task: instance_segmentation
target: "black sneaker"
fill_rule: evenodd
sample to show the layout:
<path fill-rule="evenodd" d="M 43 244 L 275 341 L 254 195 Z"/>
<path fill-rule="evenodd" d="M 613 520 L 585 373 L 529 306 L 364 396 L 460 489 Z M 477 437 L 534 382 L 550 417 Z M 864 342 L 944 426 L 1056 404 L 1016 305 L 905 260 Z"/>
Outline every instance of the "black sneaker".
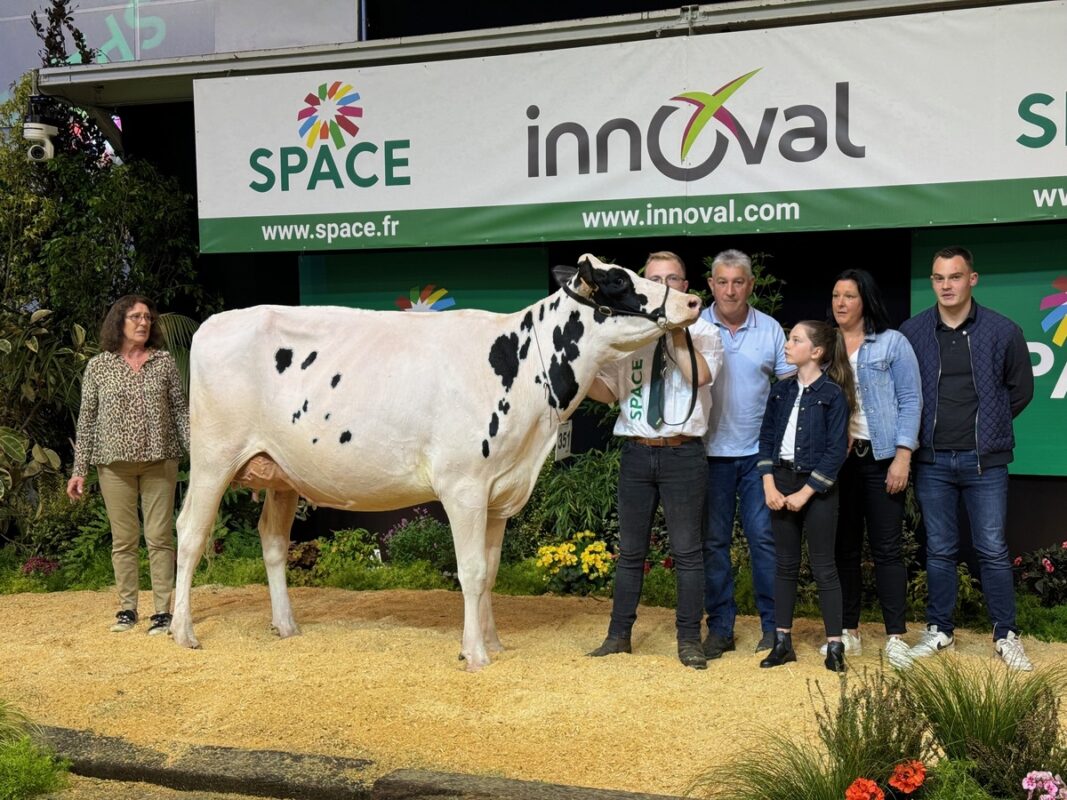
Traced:
<path fill-rule="evenodd" d="M 631 638 L 619 638 L 608 636 L 599 647 L 586 655 L 593 657 L 600 657 L 622 653 L 632 653 Z"/>
<path fill-rule="evenodd" d="M 707 669 L 707 661 L 701 643 L 699 639 L 681 640 L 678 643 L 678 656 L 680 661 L 684 666 L 699 670 Z"/>
<path fill-rule="evenodd" d="M 761 638 L 755 648 L 754 652 L 768 651 L 773 648 L 775 641 L 775 630 L 770 630 L 768 631 L 763 631 Z"/>
<path fill-rule="evenodd" d="M 110 632 L 124 632 L 130 630 L 138 621 L 137 611 L 124 609 L 119 611 L 116 615 L 116 622 L 111 625 Z"/>
<path fill-rule="evenodd" d="M 168 613 L 158 613 L 151 616 L 151 624 L 147 632 L 150 635 L 159 635 L 169 633 L 169 628 L 172 619 L 172 615 Z"/>
<path fill-rule="evenodd" d="M 724 637 L 713 632 L 709 632 L 707 637 L 704 641 L 702 647 L 703 653 L 707 660 L 719 659 L 725 652 L 735 651 L 735 641 L 733 636 Z"/>

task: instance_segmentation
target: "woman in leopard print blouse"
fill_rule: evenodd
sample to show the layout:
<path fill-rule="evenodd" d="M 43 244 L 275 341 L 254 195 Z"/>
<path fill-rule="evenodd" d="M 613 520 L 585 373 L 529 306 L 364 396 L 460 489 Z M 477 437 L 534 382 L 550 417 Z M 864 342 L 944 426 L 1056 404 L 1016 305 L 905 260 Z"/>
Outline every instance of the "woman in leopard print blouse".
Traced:
<path fill-rule="evenodd" d="M 149 557 L 154 606 L 149 635 L 168 632 L 175 575 L 175 550 L 173 530 L 174 499 L 179 458 L 188 450 L 189 428 L 187 404 L 173 357 L 161 348 L 162 337 L 155 325 L 157 314 L 152 301 L 136 294 L 120 298 L 110 309 L 101 328 L 101 352 L 89 361 L 83 378 L 81 407 L 77 427 L 73 473 L 66 490 L 73 501 L 83 497 L 85 477 L 90 465 L 97 466 L 100 486 L 112 527 L 112 558 L 120 604 L 112 631 L 129 631 L 137 622 L 140 524 L 137 505 L 140 500 Z"/>

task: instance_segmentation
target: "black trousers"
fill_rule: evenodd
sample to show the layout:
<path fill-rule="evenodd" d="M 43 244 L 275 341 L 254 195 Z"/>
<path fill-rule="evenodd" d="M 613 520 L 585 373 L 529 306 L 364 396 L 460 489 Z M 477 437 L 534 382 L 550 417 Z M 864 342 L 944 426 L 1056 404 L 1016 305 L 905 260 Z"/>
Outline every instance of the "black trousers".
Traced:
<path fill-rule="evenodd" d="M 776 552 L 775 602 L 776 627 L 789 630 L 792 626 L 801 556 L 802 537 L 806 535 L 808 541 L 809 559 L 818 590 L 820 607 L 827 636 L 841 636 L 842 608 L 841 588 L 835 564 L 835 545 L 838 505 L 838 489 L 836 485 L 829 492 L 815 494 L 799 512 L 784 510 L 771 512 Z M 774 471 L 774 483 L 783 495 L 792 494 L 804 486 L 811 473 L 776 467 Z"/>
<path fill-rule="evenodd" d="M 850 454 L 840 472 L 838 482 L 840 497 L 836 543 L 836 563 L 842 590 L 843 628 L 855 629 L 859 626 L 862 596 L 861 558 L 864 530 L 866 530 L 875 569 L 876 588 L 887 635 L 906 633 L 906 595 L 907 577 L 902 548 L 905 493 L 889 494 L 886 489 L 885 480 L 892 459 L 876 460 L 869 448 L 861 445 Z"/>

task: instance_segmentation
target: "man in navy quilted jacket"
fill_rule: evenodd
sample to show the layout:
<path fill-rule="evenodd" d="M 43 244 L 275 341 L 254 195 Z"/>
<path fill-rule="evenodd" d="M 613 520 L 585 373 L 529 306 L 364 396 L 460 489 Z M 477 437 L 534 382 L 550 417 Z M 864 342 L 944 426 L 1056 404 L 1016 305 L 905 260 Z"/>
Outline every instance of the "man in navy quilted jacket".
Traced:
<path fill-rule="evenodd" d="M 971 252 L 962 247 L 947 247 L 935 253 L 931 277 L 937 304 L 906 321 L 899 330 L 910 340 L 920 366 L 923 402 L 919 449 L 915 452 L 915 486 L 927 533 L 927 629 L 911 652 L 912 657 L 926 657 L 954 647 L 953 616 L 957 595 L 957 568 L 959 539 L 958 510 L 961 497 L 971 524 L 973 545 L 979 561 L 981 582 L 992 625 L 995 651 L 1010 669 L 1026 671 L 1034 669 L 1018 637 L 1012 570 L 1005 537 L 1008 483 L 1007 464 L 1013 460 L 1014 437 L 1012 422 L 1033 398 L 1034 382 L 1028 349 L 1019 325 L 973 300 L 972 289 L 979 282 Z"/>

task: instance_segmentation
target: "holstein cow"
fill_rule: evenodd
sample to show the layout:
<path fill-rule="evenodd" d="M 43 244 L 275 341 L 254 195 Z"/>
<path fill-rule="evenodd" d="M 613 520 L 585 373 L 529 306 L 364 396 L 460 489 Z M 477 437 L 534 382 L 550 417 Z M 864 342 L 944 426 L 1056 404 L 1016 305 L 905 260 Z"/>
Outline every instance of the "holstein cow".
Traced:
<path fill-rule="evenodd" d="M 291 525 L 300 495 L 317 505 L 353 510 L 387 510 L 440 499 L 452 528 L 465 609 L 461 653 L 469 670 L 489 664 L 487 650 L 501 650 L 492 614 L 490 591 L 495 581 L 506 520 L 521 510 L 530 496 L 542 464 L 554 445 L 558 423 L 570 417 L 604 364 L 657 338 L 666 329 L 690 325 L 699 314 L 699 300 L 585 255 L 579 267 L 554 270 L 562 289 L 522 311 L 508 315 L 471 310 L 419 314 L 326 307 L 263 306 L 217 314 L 200 326 L 191 346 L 191 469 L 187 494 L 178 522 L 178 570 L 172 634 L 178 644 L 197 648 L 189 606 L 192 574 L 203 553 L 224 490 L 233 481 L 267 490 L 259 525 L 272 605 L 273 626 L 282 638 L 299 633 L 288 598 L 285 570 Z"/>

